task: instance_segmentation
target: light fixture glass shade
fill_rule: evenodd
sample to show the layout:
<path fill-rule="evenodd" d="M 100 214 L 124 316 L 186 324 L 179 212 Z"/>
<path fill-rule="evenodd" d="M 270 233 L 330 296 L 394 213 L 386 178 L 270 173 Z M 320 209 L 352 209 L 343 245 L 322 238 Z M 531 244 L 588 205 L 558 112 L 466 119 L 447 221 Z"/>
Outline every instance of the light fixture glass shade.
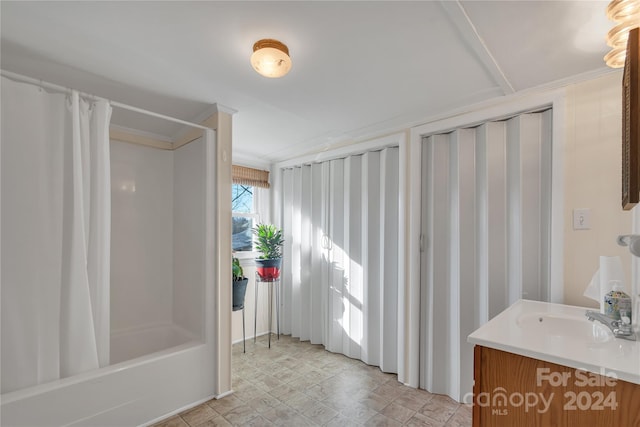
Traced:
<path fill-rule="evenodd" d="M 611 20 L 616 22 L 620 22 L 634 16 L 635 15 L 640 12 L 640 3 L 635 0 L 614 0 L 610 2 L 607 8 L 607 17 Z"/>
<path fill-rule="evenodd" d="M 256 72 L 266 77 L 273 78 L 278 78 L 287 74 L 291 68 L 292 65 L 287 46 L 277 40 L 269 39 L 264 39 L 255 43 L 253 47 L 253 53 L 251 57 L 251 63 Z"/>
<path fill-rule="evenodd" d="M 607 7 L 607 17 L 617 23 L 607 34 L 607 43 L 612 49 L 604 58 L 607 65 L 613 68 L 620 68 L 624 67 L 626 52 L 626 46 L 630 29 L 640 27 L 640 0 L 612 0 Z"/>
<path fill-rule="evenodd" d="M 634 22 L 624 21 L 619 24 L 615 26 L 608 32 L 607 37 L 607 43 L 610 47 L 614 48 L 622 48 L 626 49 L 627 42 L 630 30 L 637 27 L 640 23 L 640 21 Z"/>
<path fill-rule="evenodd" d="M 620 68 L 624 67 L 626 55 L 626 48 L 617 48 L 613 49 L 605 55 L 604 59 L 607 65 L 612 68 Z"/>

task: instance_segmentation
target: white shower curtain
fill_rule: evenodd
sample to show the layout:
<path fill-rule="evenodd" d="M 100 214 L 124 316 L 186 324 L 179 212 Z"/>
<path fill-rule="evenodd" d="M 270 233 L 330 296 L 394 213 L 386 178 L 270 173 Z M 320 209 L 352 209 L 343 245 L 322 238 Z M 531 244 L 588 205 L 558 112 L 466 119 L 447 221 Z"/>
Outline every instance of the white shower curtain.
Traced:
<path fill-rule="evenodd" d="M 398 315 L 399 271 L 399 148 L 391 147 L 384 150 L 283 170 L 282 207 L 285 238 L 283 273 L 283 331 L 301 339 L 324 345 L 329 351 L 341 353 L 381 368 L 385 372 L 398 372 L 399 329 Z"/>
<path fill-rule="evenodd" d="M 52 94 L 32 85 L 15 82 L 2 77 L 1 200 L 1 376 L 2 394 L 108 365 L 109 361 L 110 174 L 109 169 L 109 127 L 111 108 L 106 100 L 87 102 L 75 91 L 70 95 Z"/>

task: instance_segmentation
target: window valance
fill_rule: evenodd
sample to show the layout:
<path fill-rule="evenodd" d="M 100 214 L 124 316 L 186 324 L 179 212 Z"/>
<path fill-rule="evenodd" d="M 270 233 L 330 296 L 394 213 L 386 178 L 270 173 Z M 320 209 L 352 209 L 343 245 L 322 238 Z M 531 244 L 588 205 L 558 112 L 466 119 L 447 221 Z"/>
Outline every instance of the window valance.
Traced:
<path fill-rule="evenodd" d="M 234 184 L 249 185 L 262 188 L 270 188 L 269 179 L 269 171 L 262 170 L 236 165 L 232 165 L 232 181 Z"/>

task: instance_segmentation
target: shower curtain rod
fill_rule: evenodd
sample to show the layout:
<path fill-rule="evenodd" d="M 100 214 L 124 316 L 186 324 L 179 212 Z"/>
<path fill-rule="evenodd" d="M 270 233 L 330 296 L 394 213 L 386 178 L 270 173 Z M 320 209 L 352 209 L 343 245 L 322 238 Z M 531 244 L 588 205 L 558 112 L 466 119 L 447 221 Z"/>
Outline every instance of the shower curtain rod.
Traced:
<path fill-rule="evenodd" d="M 136 107 L 99 97 L 95 95 L 82 92 L 80 92 L 80 96 L 94 100 L 107 100 L 111 106 L 159 118 L 199 129 L 208 130 L 213 129 L 208 127 L 169 116 Z M 5 77 L 12 80 L 35 85 L 45 89 L 47 89 L 63 93 L 70 93 L 73 89 L 47 82 L 1 69 L 0 74 Z"/>

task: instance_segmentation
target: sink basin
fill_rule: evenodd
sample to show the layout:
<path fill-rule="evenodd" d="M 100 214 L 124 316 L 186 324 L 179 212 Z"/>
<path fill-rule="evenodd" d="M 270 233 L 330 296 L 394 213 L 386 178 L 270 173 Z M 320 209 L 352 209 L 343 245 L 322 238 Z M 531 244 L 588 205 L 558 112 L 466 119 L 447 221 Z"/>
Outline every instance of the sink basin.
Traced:
<path fill-rule="evenodd" d="M 525 313 L 518 316 L 516 323 L 520 328 L 531 333 L 549 335 L 559 337 L 563 337 L 572 340 L 577 340 L 595 343 L 601 343 L 613 339 L 613 335 L 607 327 L 596 321 L 589 321 L 585 316 L 584 318 L 567 315 L 546 313 L 547 312 L 534 312 L 532 313 Z"/>
<path fill-rule="evenodd" d="M 468 336 L 468 342 L 477 346 L 482 346 L 589 372 L 600 375 L 614 374 L 618 379 L 640 385 L 640 340 L 632 341 L 615 337 L 608 327 L 597 321 L 589 321 L 585 315 L 591 308 L 520 299 Z"/>

